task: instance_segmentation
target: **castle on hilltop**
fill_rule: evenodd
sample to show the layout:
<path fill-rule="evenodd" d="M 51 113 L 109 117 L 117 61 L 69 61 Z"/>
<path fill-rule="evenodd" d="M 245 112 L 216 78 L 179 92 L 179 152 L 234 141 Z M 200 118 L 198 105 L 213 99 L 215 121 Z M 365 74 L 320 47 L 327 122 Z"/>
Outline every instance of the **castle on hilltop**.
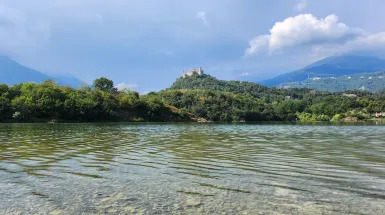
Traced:
<path fill-rule="evenodd" d="M 189 71 L 185 72 L 184 70 L 183 73 L 183 78 L 187 77 L 192 76 L 195 74 L 199 75 L 200 76 L 204 74 L 204 71 L 202 67 L 198 68 L 200 69 L 193 69 Z"/>

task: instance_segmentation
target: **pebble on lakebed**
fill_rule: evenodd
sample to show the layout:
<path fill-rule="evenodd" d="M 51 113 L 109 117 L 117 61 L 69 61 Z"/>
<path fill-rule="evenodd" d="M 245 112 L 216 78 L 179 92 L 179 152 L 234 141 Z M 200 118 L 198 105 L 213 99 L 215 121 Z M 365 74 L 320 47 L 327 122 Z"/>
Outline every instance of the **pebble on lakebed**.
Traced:
<path fill-rule="evenodd" d="M 193 198 L 188 198 L 186 201 L 186 206 L 189 207 L 197 207 L 202 205 L 201 201 Z"/>

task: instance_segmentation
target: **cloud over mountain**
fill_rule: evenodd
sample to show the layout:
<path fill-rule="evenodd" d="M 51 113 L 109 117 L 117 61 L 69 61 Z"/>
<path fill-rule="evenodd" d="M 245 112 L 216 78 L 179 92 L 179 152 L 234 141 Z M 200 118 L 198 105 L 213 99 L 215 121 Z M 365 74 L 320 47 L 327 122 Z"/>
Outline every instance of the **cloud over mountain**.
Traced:
<path fill-rule="evenodd" d="M 285 50 L 296 51 L 303 49 L 307 54 L 310 53 L 317 58 L 321 58 L 333 55 L 351 54 L 366 55 L 377 55 L 381 56 L 385 54 L 385 32 L 371 33 L 359 28 L 353 28 L 339 21 L 338 16 L 332 14 L 324 18 L 319 19 L 310 14 L 302 14 L 297 16 L 288 18 L 281 22 L 277 22 L 270 30 L 270 34 L 257 36 L 253 39 L 249 41 L 249 46 L 245 52 L 246 56 L 261 54 L 267 54 L 271 55 Z"/>
<path fill-rule="evenodd" d="M 385 49 L 384 35 L 385 27 L 379 20 L 383 20 L 385 16 L 382 9 L 385 5 L 384 0 L 358 1 L 341 0 L 337 1 L 292 0 L 273 1 L 235 0 L 188 0 L 184 1 L 176 0 L 116 0 L 112 1 L 94 0 L 36 0 L 32 1 L 14 0 L 0 0 L 0 55 L 8 55 L 22 64 L 48 74 L 64 74 L 69 73 L 89 83 L 99 77 L 107 77 L 120 84 L 129 77 L 129 83 L 138 84 L 137 91 L 153 91 L 166 87 L 184 69 L 202 66 L 211 74 L 223 79 L 246 78 L 242 73 L 248 73 L 248 78 L 253 80 L 264 79 L 282 72 L 299 68 L 321 58 L 340 53 L 353 52 L 375 55 Z M 245 53 L 249 56 L 254 57 L 243 57 Z M 385 57 L 385 53 L 377 56 Z"/>
<path fill-rule="evenodd" d="M 332 14 L 324 18 L 319 19 L 310 14 L 301 14 L 294 17 L 290 17 L 281 22 L 277 22 L 270 30 L 270 34 L 266 35 L 260 35 L 256 37 L 249 42 L 249 46 L 245 53 L 248 55 L 255 54 L 268 51 L 267 52 L 272 53 L 282 49 L 296 46 L 307 45 L 338 43 L 344 42 L 365 34 L 363 30 L 356 28 L 352 28 L 343 23 L 339 22 L 338 16 Z"/>
<path fill-rule="evenodd" d="M 338 55 L 348 53 L 363 55 L 376 55 L 383 56 L 385 53 L 385 32 L 378 32 L 380 33 L 368 34 L 358 37 L 343 44 L 338 44 L 331 46 L 319 46 L 314 49 L 317 55 L 323 56 L 332 55 Z"/>

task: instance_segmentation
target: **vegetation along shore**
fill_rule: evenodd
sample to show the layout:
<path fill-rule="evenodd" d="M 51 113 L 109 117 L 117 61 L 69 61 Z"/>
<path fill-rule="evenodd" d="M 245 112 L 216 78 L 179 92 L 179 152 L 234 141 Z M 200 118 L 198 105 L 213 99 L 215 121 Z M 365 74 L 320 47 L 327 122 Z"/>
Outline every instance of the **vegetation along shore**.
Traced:
<path fill-rule="evenodd" d="M 352 122 L 371 120 L 381 121 L 385 110 L 385 90 L 375 93 L 360 90 L 341 93 L 322 92 L 304 88 L 281 89 L 277 88 L 269 88 L 262 85 L 250 82 L 230 81 L 219 80 L 209 75 L 203 74 L 195 74 L 178 78 L 170 88 L 157 92 L 151 92 L 145 95 L 129 90 L 118 91 L 111 80 L 104 78 L 96 79 L 92 86 L 87 86 L 77 89 L 66 86 L 60 86 L 49 80 L 39 84 L 33 83 L 23 83 L 10 86 L 4 84 L 0 85 L 0 122 L 58 122 L 62 121 L 85 122 L 99 121 L 160 122 L 195 121 L 201 122 L 214 121 L 232 122 L 271 121 L 294 121 L 313 122 L 317 121 Z"/>

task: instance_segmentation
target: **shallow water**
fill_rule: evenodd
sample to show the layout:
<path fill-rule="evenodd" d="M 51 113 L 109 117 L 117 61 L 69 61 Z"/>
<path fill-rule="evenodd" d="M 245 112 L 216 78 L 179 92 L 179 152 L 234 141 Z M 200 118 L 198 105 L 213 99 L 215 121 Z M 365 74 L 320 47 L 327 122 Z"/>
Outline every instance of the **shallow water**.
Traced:
<path fill-rule="evenodd" d="M 0 132 L 0 214 L 183 214 L 385 214 L 385 126 L 318 126 L 296 125 L 265 125 L 169 124 L 1 124 Z"/>

